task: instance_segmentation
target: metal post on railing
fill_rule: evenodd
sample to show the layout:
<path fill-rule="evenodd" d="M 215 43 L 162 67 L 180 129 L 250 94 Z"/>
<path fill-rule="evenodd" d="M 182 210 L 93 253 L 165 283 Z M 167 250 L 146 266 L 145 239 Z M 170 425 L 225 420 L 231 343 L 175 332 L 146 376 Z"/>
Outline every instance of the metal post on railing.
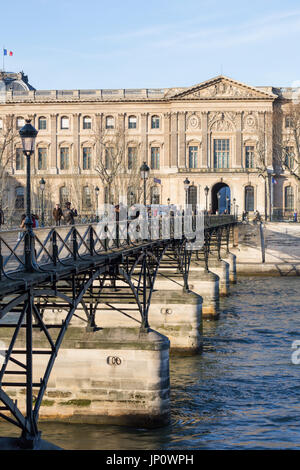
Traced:
<path fill-rule="evenodd" d="M 89 243 L 90 253 L 92 257 L 94 254 L 94 246 L 95 246 L 93 234 L 93 228 L 91 225 L 89 228 Z"/>
<path fill-rule="evenodd" d="M 74 260 L 77 260 L 78 250 L 77 233 L 77 232 L 74 226 L 72 229 L 72 236 L 73 252 L 73 256 Z"/>
<path fill-rule="evenodd" d="M 52 234 L 52 245 L 53 263 L 55 267 L 57 265 L 58 257 L 58 253 L 57 238 L 57 234 L 55 230 L 54 230 Z"/>

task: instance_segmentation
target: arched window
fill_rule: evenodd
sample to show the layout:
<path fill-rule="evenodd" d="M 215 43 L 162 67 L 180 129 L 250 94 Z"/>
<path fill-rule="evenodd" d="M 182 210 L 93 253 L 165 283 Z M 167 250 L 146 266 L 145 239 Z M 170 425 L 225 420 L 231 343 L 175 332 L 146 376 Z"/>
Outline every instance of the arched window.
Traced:
<path fill-rule="evenodd" d="M 62 116 L 61 119 L 61 129 L 69 129 L 69 117 L 65 116 Z"/>
<path fill-rule="evenodd" d="M 84 186 L 82 192 L 82 207 L 85 209 L 90 209 L 92 206 L 91 190 L 89 186 Z"/>
<path fill-rule="evenodd" d="M 38 129 L 41 130 L 46 130 L 47 128 L 47 121 L 46 117 L 39 117 L 38 122 Z"/>
<path fill-rule="evenodd" d="M 254 190 L 253 186 L 249 185 L 245 187 L 245 211 L 254 211 Z"/>
<path fill-rule="evenodd" d="M 91 117 L 87 116 L 84 116 L 83 119 L 83 129 L 91 129 L 92 127 L 92 121 Z"/>
<path fill-rule="evenodd" d="M 285 189 L 285 209 L 286 211 L 290 211 L 294 210 L 294 194 L 293 187 L 291 186 L 286 186 Z"/>
<path fill-rule="evenodd" d="M 158 129 L 160 126 L 160 120 L 159 116 L 155 115 L 154 114 L 151 118 L 151 128 L 154 129 Z"/>
<path fill-rule="evenodd" d="M 113 129 L 114 127 L 114 117 L 112 116 L 107 116 L 106 119 L 106 129 Z"/>
<path fill-rule="evenodd" d="M 15 194 L 15 209 L 24 209 L 24 187 L 20 186 L 18 187 L 16 187 Z"/>
<path fill-rule="evenodd" d="M 128 128 L 131 129 L 135 129 L 137 126 L 137 120 L 136 116 L 129 116 L 128 119 Z"/>
<path fill-rule="evenodd" d="M 158 187 L 156 186 L 152 186 L 151 189 L 151 204 L 160 204 L 160 191 Z"/>
<path fill-rule="evenodd" d="M 17 117 L 16 121 L 16 125 L 17 129 L 20 129 L 25 125 L 25 121 L 23 117 Z"/>
<path fill-rule="evenodd" d="M 62 186 L 59 191 L 60 203 L 61 207 L 64 207 L 67 201 L 68 203 L 69 201 L 69 191 L 67 187 L 66 186 Z"/>

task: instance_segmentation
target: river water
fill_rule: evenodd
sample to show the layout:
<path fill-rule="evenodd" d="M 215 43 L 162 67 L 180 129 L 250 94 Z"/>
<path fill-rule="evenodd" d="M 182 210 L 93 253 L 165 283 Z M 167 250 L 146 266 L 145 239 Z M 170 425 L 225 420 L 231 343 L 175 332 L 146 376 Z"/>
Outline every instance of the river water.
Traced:
<path fill-rule="evenodd" d="M 300 339 L 300 279 L 295 277 L 267 278 L 248 278 L 240 278 L 238 283 L 231 287 L 231 295 L 222 300 L 222 312 L 218 321 L 205 321 L 203 326 L 204 348 L 201 356 L 170 357 L 171 400 L 171 424 L 167 427 L 154 430 L 122 428 L 115 426 L 104 426 L 39 423 L 43 438 L 65 449 L 117 450 L 244 449 L 300 449 L 300 365 L 292 364 L 292 342 Z M 0 435 L 11 435 L 11 425 L 0 423 Z"/>

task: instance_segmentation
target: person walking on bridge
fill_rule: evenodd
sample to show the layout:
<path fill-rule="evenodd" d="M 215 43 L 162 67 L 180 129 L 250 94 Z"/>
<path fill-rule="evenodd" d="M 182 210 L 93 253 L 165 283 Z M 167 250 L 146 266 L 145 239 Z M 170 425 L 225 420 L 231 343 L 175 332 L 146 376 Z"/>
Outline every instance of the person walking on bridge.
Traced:
<path fill-rule="evenodd" d="M 73 208 L 71 210 L 71 203 L 66 201 L 65 208 L 63 211 L 63 215 L 64 221 L 66 225 L 73 225 L 75 222 L 75 217 L 77 217 L 77 210 Z"/>
<path fill-rule="evenodd" d="M 63 215 L 62 208 L 61 210 L 60 204 L 57 203 L 54 209 L 53 210 L 53 217 L 55 221 L 55 225 L 60 227 L 61 219 Z"/>

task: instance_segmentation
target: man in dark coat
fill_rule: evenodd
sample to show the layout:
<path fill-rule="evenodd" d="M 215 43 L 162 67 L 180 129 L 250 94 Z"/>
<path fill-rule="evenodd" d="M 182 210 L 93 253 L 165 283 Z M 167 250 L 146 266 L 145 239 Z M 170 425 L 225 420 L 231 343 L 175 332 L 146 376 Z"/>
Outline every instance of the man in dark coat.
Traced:
<path fill-rule="evenodd" d="M 63 215 L 62 208 L 61 210 L 60 204 L 56 204 L 56 206 L 53 210 L 53 217 L 55 221 L 55 225 L 58 226 L 60 225 L 61 219 Z"/>

